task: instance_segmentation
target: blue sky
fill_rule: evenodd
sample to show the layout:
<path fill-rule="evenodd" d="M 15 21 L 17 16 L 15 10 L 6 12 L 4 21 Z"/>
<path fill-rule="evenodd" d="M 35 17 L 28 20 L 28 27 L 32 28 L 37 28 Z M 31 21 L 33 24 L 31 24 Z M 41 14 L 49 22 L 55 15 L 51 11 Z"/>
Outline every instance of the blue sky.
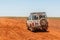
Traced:
<path fill-rule="evenodd" d="M 0 0 L 0 16 L 27 16 L 32 12 L 46 12 L 47 16 L 50 17 L 60 17 L 60 0 Z"/>

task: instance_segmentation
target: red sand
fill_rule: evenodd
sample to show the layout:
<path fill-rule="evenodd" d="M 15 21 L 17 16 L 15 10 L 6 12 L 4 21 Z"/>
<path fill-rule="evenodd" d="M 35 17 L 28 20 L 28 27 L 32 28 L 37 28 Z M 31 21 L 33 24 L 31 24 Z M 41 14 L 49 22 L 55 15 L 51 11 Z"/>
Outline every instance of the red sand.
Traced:
<path fill-rule="evenodd" d="M 0 18 L 0 40 L 60 40 L 60 19 L 48 19 L 49 25 L 48 29 L 49 27 L 48 32 L 37 32 L 35 33 L 28 30 L 27 31 L 26 24 L 26 19 L 24 18 L 16 18 L 18 19 L 14 18 Z"/>

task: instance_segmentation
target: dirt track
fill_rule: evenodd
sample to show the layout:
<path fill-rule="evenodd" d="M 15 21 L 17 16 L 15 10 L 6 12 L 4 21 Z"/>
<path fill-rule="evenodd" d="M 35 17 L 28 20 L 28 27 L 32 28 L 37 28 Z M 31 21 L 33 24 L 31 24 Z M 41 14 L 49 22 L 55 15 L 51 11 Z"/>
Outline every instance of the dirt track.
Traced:
<path fill-rule="evenodd" d="M 35 33 L 30 31 L 26 29 L 26 19 L 22 18 L 18 19 L 20 18 L 15 19 L 17 18 L 0 18 L 0 40 L 60 40 L 60 19 L 49 19 L 48 18 L 49 26 L 48 32 L 37 32 Z"/>

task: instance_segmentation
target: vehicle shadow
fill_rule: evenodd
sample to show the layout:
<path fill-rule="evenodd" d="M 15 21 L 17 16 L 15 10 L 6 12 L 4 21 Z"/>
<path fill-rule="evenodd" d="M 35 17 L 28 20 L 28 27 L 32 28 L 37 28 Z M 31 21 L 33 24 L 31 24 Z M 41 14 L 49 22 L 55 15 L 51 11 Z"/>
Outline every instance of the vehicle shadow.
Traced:
<path fill-rule="evenodd" d="M 34 32 L 34 33 L 41 32 L 46 33 L 44 32 L 49 32 L 49 31 L 37 30 L 35 31 Z"/>

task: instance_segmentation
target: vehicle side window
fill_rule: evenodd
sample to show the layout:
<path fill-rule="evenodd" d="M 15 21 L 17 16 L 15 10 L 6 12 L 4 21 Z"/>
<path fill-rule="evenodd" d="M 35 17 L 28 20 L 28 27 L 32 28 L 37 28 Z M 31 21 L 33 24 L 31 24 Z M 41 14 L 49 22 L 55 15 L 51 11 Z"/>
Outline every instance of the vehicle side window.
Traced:
<path fill-rule="evenodd" d="M 32 16 L 33 21 L 34 20 L 37 20 L 39 18 L 36 16 Z"/>
<path fill-rule="evenodd" d="M 31 16 L 30 15 L 27 19 L 27 20 L 31 20 Z"/>
<path fill-rule="evenodd" d="M 39 18 L 36 16 L 34 16 L 34 19 L 37 20 Z"/>

